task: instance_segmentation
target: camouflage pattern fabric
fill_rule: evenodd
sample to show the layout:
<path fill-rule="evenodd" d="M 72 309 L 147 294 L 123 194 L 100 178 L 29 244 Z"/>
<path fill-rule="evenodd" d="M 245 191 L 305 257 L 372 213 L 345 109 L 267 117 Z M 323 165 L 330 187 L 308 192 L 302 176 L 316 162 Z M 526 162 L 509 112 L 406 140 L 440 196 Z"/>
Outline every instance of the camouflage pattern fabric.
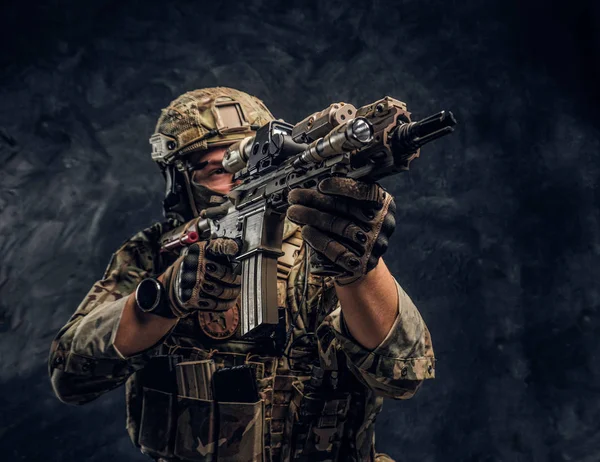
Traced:
<path fill-rule="evenodd" d="M 275 118 L 261 100 L 244 92 L 235 89 L 224 87 L 215 87 L 190 91 L 180 96 L 170 103 L 168 107 L 163 109 L 154 132 L 172 137 L 176 142 L 176 150 L 179 154 L 183 154 L 195 151 L 202 151 L 215 146 L 229 145 L 255 133 L 249 126 L 262 126 Z M 241 127 L 228 127 L 232 121 L 227 118 L 227 111 L 219 110 L 218 103 L 226 103 L 232 101 L 238 102 L 243 113 L 244 122 L 248 125 Z M 218 133 L 210 135 L 211 130 L 218 129 Z"/>
<path fill-rule="evenodd" d="M 137 234 L 121 246 L 113 256 L 102 280 L 96 283 L 52 343 L 49 361 L 49 371 L 55 394 L 65 403 L 84 404 L 125 383 L 127 399 L 127 429 L 134 444 L 154 459 L 201 461 L 269 461 L 292 460 L 387 461 L 391 458 L 374 453 L 374 424 L 385 397 L 395 399 L 409 399 L 425 379 L 434 377 L 434 357 L 429 332 L 415 306 L 398 284 L 399 314 L 387 337 L 376 349 L 369 351 L 356 342 L 347 330 L 331 278 L 314 277 L 307 269 L 309 258 L 304 244 L 293 255 L 294 262 L 285 278 L 278 283 L 280 305 L 285 305 L 288 340 L 284 355 L 275 355 L 260 339 L 248 340 L 236 334 L 226 340 L 216 340 L 204 335 L 197 316 L 186 317 L 154 347 L 130 357 L 123 357 L 114 346 L 114 339 L 126 298 L 144 277 L 160 275 L 175 259 L 159 252 L 159 237 L 171 228 L 170 223 L 159 223 Z M 194 361 L 203 364 L 212 359 L 216 368 L 246 364 L 254 367 L 260 400 L 256 403 L 217 403 L 176 392 L 175 371 L 179 361 Z M 317 364 L 328 370 L 337 390 L 323 393 L 308 386 L 312 370 Z M 286 221 L 285 243 L 298 238 L 298 227 Z"/>

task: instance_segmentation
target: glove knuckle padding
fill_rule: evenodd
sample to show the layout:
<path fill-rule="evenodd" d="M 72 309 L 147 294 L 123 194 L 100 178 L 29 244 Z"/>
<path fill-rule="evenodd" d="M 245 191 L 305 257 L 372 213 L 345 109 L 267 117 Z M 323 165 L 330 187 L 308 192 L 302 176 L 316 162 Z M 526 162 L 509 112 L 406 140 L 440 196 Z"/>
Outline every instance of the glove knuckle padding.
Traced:
<path fill-rule="evenodd" d="M 238 284 L 240 280 L 240 276 L 235 274 L 232 267 L 228 263 L 224 263 L 218 262 L 214 259 L 207 259 L 206 268 L 207 266 L 206 275 L 207 279 L 218 281 L 230 284 Z"/>
<path fill-rule="evenodd" d="M 188 255 L 198 257 L 202 251 L 202 246 L 203 248 L 204 243 L 194 243 L 188 247 L 188 249 L 186 253 L 186 257 Z"/>
<path fill-rule="evenodd" d="M 188 290 L 186 289 L 192 290 L 196 283 L 196 279 L 195 272 L 194 273 L 192 272 L 182 271 L 180 283 L 182 290 Z"/>
<path fill-rule="evenodd" d="M 239 248 L 235 241 L 223 238 L 207 242 L 196 243 L 190 246 L 185 254 L 179 257 L 167 274 L 177 276 L 168 278 L 169 284 L 169 295 L 173 312 L 180 317 L 184 317 L 197 310 L 225 310 L 231 308 L 240 293 L 240 276 L 235 274 L 226 256 L 237 254 Z"/>

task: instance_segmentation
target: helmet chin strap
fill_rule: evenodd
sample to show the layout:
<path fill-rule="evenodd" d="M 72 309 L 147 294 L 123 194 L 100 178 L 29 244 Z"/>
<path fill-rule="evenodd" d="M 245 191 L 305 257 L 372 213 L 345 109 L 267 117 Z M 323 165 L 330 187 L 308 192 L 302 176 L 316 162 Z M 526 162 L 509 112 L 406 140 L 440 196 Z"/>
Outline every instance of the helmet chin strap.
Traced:
<path fill-rule="evenodd" d="M 186 196 L 187 196 L 191 211 L 194 217 L 198 217 L 199 213 L 198 208 L 194 199 L 192 183 L 188 170 L 183 170 L 183 176 L 185 179 L 185 187 L 187 192 Z"/>

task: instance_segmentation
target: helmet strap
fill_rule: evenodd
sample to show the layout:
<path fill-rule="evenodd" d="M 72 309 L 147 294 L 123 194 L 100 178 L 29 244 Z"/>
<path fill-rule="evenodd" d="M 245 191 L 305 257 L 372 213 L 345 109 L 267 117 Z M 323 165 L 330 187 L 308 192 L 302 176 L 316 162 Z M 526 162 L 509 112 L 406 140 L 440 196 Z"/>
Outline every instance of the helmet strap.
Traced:
<path fill-rule="evenodd" d="M 187 194 L 186 193 L 187 200 L 188 198 L 189 205 L 194 217 L 198 217 L 199 213 L 194 196 L 194 191 L 193 193 L 189 172 L 185 167 L 180 170 L 182 172 L 184 179 L 185 186 Z"/>

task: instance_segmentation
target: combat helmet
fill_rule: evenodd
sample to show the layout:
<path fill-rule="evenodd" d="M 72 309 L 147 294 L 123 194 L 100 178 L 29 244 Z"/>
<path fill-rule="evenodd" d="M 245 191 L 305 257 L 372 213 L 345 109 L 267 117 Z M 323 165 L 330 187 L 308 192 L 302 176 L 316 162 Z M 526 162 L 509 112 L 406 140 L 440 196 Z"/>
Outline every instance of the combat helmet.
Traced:
<path fill-rule="evenodd" d="M 198 215 L 198 201 L 194 199 L 193 188 L 199 188 L 191 182 L 194 157 L 214 147 L 230 145 L 248 136 L 253 136 L 258 129 L 275 118 L 261 101 L 255 97 L 235 89 L 223 87 L 216 87 L 190 91 L 180 96 L 169 104 L 162 112 L 150 141 L 152 148 L 152 158 L 159 166 L 167 184 L 163 204 L 165 217 L 182 222 L 188 221 Z M 215 198 L 220 196 L 215 192 Z"/>

